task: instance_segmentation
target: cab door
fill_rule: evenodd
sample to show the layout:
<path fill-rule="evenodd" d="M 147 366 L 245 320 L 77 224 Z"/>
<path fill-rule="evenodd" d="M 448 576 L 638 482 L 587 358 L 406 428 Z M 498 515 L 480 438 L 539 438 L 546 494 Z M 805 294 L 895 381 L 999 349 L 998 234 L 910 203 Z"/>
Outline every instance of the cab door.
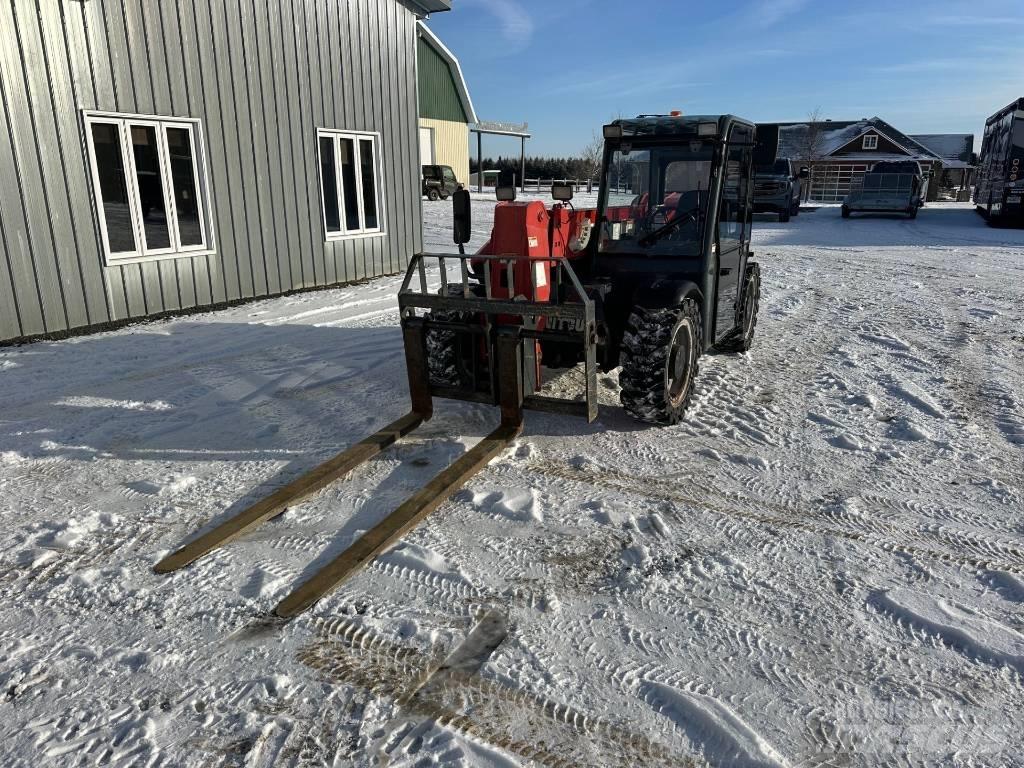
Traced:
<path fill-rule="evenodd" d="M 750 174 L 753 133 L 749 126 L 735 125 L 731 128 L 726 147 L 719 207 L 718 236 L 718 265 L 716 311 L 714 341 L 720 340 L 734 328 L 736 315 L 736 306 L 745 266 L 751 208 L 750 202 L 751 184 Z"/>

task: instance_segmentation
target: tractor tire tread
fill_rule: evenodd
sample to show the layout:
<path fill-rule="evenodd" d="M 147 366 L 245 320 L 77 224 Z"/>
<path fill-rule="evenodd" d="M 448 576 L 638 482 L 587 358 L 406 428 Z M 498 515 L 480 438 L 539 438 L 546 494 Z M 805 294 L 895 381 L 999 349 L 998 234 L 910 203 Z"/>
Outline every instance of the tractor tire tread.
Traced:
<path fill-rule="evenodd" d="M 443 328 L 429 328 L 426 335 L 427 359 L 427 366 L 431 382 L 446 386 L 459 386 L 465 383 L 466 376 L 458 358 L 458 332 Z M 426 318 L 446 322 L 467 322 L 470 318 L 466 313 L 443 311 L 432 311 Z"/>
<path fill-rule="evenodd" d="M 700 310 L 696 300 L 686 299 L 679 307 L 664 309 L 633 308 L 623 338 L 620 356 L 621 370 L 619 379 L 621 388 L 620 401 L 627 413 L 640 420 L 660 424 L 674 424 L 682 419 L 690 403 L 699 369 L 700 348 L 703 336 Z M 674 328 L 684 317 L 688 317 L 694 330 L 694 341 L 698 350 L 689 381 L 689 390 L 679 404 L 674 406 L 668 401 L 665 372 Z"/>
<path fill-rule="evenodd" d="M 734 333 L 721 343 L 720 348 L 723 353 L 740 353 L 748 351 L 752 345 L 756 329 L 760 300 L 760 270 L 758 262 L 752 262 L 747 265 L 744 277 L 744 290 L 749 290 L 751 285 L 756 292 L 752 309 L 752 318 L 748 334 L 743 332 L 746 325 L 746 320 L 744 316 L 739 317 L 737 329 Z"/>

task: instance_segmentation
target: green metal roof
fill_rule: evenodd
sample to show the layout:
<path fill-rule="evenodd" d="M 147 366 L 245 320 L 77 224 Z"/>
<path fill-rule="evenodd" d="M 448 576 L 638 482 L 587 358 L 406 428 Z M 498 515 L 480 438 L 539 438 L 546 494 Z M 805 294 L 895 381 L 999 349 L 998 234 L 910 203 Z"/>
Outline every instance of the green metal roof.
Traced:
<path fill-rule="evenodd" d="M 476 115 L 457 59 L 425 25 L 419 24 L 419 33 L 417 47 L 419 117 L 467 123 L 476 122 Z"/>

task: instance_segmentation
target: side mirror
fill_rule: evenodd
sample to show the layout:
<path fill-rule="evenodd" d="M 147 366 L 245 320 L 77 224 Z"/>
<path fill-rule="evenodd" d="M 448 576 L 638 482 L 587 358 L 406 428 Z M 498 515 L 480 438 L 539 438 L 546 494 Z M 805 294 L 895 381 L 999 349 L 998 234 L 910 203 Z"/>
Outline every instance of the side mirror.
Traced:
<path fill-rule="evenodd" d="M 453 208 L 453 236 L 454 243 L 461 246 L 468 242 L 471 238 L 471 200 L 469 192 L 465 188 L 460 188 L 452 194 Z"/>
<path fill-rule="evenodd" d="M 553 199 L 562 202 L 567 202 L 573 200 L 574 191 L 574 187 L 572 184 L 562 183 L 552 183 L 552 195 Z"/>
<path fill-rule="evenodd" d="M 798 175 L 800 179 L 805 179 L 809 178 L 810 173 L 809 168 L 805 166 L 800 168 Z"/>
<path fill-rule="evenodd" d="M 515 186 L 498 186 L 496 189 L 496 197 L 498 201 L 511 202 L 516 200 L 516 190 Z"/>

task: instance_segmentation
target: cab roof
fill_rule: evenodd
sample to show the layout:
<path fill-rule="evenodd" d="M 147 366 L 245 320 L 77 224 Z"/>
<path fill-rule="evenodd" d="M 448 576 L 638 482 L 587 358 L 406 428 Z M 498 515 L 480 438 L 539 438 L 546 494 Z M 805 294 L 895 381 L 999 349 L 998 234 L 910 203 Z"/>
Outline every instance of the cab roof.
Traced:
<path fill-rule="evenodd" d="M 701 124 L 713 123 L 716 127 L 714 134 L 703 133 L 701 137 L 726 135 L 732 124 L 742 124 L 754 127 L 754 123 L 730 114 L 724 115 L 688 115 L 684 116 L 664 115 L 641 115 L 635 118 L 614 120 L 610 125 L 621 126 L 624 137 L 684 136 L 697 136 Z"/>

